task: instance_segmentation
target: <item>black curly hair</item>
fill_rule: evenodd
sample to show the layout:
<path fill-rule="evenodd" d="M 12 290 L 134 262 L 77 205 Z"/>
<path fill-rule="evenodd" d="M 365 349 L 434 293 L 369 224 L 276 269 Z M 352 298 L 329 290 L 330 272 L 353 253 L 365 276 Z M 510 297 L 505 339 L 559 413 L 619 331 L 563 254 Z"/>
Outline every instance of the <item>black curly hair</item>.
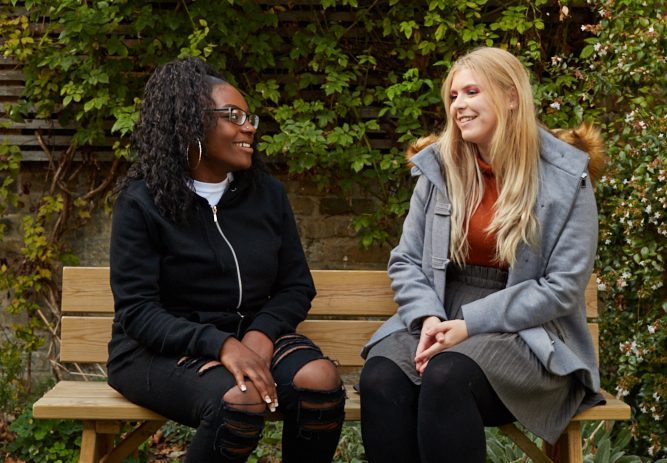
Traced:
<path fill-rule="evenodd" d="M 208 129 L 216 123 L 214 116 L 203 110 L 215 107 L 211 92 L 214 85 L 229 83 L 200 58 L 192 57 L 181 60 L 172 61 L 157 68 L 146 83 L 139 119 L 131 140 L 132 151 L 137 155 L 137 160 L 130 168 L 127 174 L 119 183 L 116 189 L 117 195 L 133 181 L 143 179 L 152 195 L 157 208 L 163 216 L 176 222 L 185 221 L 186 214 L 195 196 L 192 187 L 193 182 L 186 154 L 189 146 L 200 141 L 204 157 L 206 148 L 205 137 Z"/>

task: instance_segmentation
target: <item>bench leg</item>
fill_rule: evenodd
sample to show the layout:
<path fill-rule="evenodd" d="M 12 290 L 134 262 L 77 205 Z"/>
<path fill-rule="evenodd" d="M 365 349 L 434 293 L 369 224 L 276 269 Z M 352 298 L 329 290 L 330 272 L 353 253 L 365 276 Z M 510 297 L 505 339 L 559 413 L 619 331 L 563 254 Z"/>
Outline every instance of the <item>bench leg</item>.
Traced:
<path fill-rule="evenodd" d="M 582 443 L 581 426 L 580 422 L 571 422 L 560 437 L 557 443 L 553 446 L 545 444 L 545 451 L 554 462 L 561 463 L 583 463 L 583 450 Z"/>
<path fill-rule="evenodd" d="M 159 429 L 160 429 L 165 422 L 156 420 L 144 422 L 126 436 L 116 447 L 112 449 L 101 458 L 100 463 L 120 463 L 143 443 L 147 439 Z"/>
<path fill-rule="evenodd" d="M 98 463 L 98 435 L 96 429 L 95 421 L 84 421 L 84 427 L 82 435 L 79 463 Z"/>

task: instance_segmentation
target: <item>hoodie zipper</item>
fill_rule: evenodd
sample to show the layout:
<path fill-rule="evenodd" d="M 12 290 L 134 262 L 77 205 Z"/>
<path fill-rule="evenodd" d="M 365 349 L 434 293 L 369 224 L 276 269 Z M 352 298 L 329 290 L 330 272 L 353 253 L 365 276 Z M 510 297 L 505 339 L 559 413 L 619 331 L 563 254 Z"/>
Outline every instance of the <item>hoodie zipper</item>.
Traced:
<path fill-rule="evenodd" d="M 211 207 L 213 215 L 213 219 L 217 229 L 229 248 L 232 254 L 235 263 L 237 275 L 237 279 L 239 288 L 239 295 L 237 304 L 235 309 L 239 309 L 241 305 L 243 291 L 242 287 L 242 283 L 239 264 L 235 251 L 233 247 L 221 229 L 218 222 L 217 213 L 217 206 L 213 205 Z M 241 318 L 239 324 L 239 328 L 243 320 L 244 315 L 237 311 L 237 313 Z"/>

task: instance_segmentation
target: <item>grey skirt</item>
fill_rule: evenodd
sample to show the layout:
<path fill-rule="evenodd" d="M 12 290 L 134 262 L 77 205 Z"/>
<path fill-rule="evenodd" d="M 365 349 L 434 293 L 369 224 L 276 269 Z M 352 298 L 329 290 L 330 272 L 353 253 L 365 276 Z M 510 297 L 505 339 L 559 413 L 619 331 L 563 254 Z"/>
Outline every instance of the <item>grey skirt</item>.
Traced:
<path fill-rule="evenodd" d="M 517 420 L 533 433 L 552 444 L 556 441 L 571 419 L 581 408 L 587 393 L 586 389 L 573 375 L 559 376 L 548 372 L 517 333 L 486 333 L 473 336 L 444 352 L 458 352 L 467 356 L 477 363 L 483 371 L 500 399 Z M 474 266 L 467 266 L 462 269 L 457 267 L 448 267 L 445 306 L 449 319 L 462 319 L 461 306 L 486 296 L 505 287 L 508 272 L 493 268 Z M 374 345 L 369 352 L 367 360 L 375 356 L 385 357 L 396 363 L 415 385 L 421 385 L 421 378 L 415 368 L 414 359 L 419 337 L 403 330 L 391 334 Z"/>

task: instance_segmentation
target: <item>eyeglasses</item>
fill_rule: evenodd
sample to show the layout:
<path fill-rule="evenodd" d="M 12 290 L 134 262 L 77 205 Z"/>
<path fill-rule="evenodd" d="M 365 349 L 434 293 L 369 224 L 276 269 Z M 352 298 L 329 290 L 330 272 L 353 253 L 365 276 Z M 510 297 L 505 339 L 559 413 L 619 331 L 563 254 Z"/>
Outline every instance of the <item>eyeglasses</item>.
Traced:
<path fill-rule="evenodd" d="M 215 108 L 205 110 L 208 112 L 212 112 L 217 113 L 226 118 L 231 122 L 239 126 L 243 126 L 247 120 L 253 126 L 256 130 L 259 125 L 259 116 L 254 114 L 248 113 L 243 110 L 239 108 L 233 107 L 228 107 L 226 108 Z"/>

